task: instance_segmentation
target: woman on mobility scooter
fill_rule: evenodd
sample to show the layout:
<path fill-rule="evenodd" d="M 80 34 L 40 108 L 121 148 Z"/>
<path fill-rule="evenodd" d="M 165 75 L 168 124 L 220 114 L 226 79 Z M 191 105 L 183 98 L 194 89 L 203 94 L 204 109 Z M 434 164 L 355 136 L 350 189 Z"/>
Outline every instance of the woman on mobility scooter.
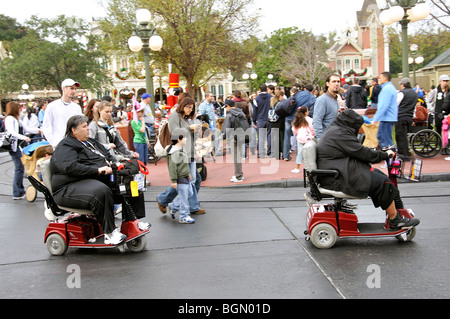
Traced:
<path fill-rule="evenodd" d="M 396 229 L 417 225 L 421 222 L 415 218 L 407 218 L 398 213 L 395 203 L 395 199 L 400 197 L 399 191 L 389 178 L 379 170 L 371 167 L 370 163 L 378 163 L 394 155 L 393 151 L 389 150 L 386 152 L 374 150 L 363 146 L 357 138 L 358 132 L 364 121 L 363 117 L 350 109 L 342 112 L 336 119 L 327 129 L 320 140 L 317 149 L 317 165 L 319 169 L 337 170 L 339 173 L 339 177 L 329 176 L 318 176 L 320 184 L 324 188 L 342 192 L 346 194 L 360 198 L 370 196 L 373 202 L 375 207 L 380 207 L 387 212 L 389 219 L 389 229 Z"/>
<path fill-rule="evenodd" d="M 101 225 L 105 236 L 105 244 L 117 245 L 127 238 L 115 227 L 113 209 L 115 203 L 120 203 L 124 200 L 122 195 L 115 194 L 109 186 L 112 170 L 111 164 L 118 162 L 99 142 L 89 137 L 88 117 L 76 115 L 68 119 L 65 138 L 59 143 L 54 152 L 50 162 L 52 174 L 52 181 L 53 197 L 57 205 L 93 211 L 95 216 Z M 127 199 L 138 219 L 145 217 L 144 195 L 140 192 L 138 197 L 131 197 Z M 150 225 L 140 221 L 138 226 L 141 230 L 148 229 Z"/>

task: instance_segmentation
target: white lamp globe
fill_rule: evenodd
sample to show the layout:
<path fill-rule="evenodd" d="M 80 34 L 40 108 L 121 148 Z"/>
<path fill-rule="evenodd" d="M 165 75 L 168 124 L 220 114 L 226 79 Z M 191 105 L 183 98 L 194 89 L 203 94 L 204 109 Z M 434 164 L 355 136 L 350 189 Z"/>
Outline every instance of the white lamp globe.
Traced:
<path fill-rule="evenodd" d="M 251 74 L 250 78 L 251 76 L 251 79 L 255 80 L 257 78 L 257 74 L 253 73 L 254 74 Z"/>
<path fill-rule="evenodd" d="M 136 18 L 138 22 L 138 23 L 142 24 L 149 23 L 151 19 L 151 14 L 149 10 L 145 9 L 139 9 L 137 10 L 136 11 Z"/>
<path fill-rule="evenodd" d="M 390 19 L 388 10 L 385 10 L 380 13 L 379 19 L 383 25 L 389 25 L 393 23 L 394 22 Z"/>
<path fill-rule="evenodd" d="M 410 21 L 411 22 L 415 22 L 419 20 L 417 16 L 415 16 L 413 11 L 412 9 L 408 9 L 407 12 L 408 18 Z"/>
<path fill-rule="evenodd" d="M 149 42 L 149 46 L 151 50 L 156 51 L 160 51 L 163 45 L 163 39 L 158 35 L 154 35 L 150 38 Z"/>
<path fill-rule="evenodd" d="M 405 13 L 404 9 L 400 6 L 393 6 L 388 10 L 388 14 L 391 21 L 396 22 L 398 22 L 404 18 Z"/>
<path fill-rule="evenodd" d="M 420 64 L 424 62 L 424 58 L 421 56 L 417 57 L 415 60 L 416 64 Z"/>
<path fill-rule="evenodd" d="M 139 52 L 142 49 L 143 45 L 141 38 L 137 36 L 131 36 L 128 40 L 128 45 L 131 51 L 135 52 Z"/>
<path fill-rule="evenodd" d="M 247 80 L 248 80 L 250 76 L 248 75 L 250 74 L 245 73 L 242 75 L 242 79 Z"/>
<path fill-rule="evenodd" d="M 430 13 L 430 8 L 428 4 L 424 3 L 420 3 L 411 9 L 414 16 L 417 17 L 418 20 L 424 19 L 428 17 Z"/>
<path fill-rule="evenodd" d="M 410 57 L 408 59 L 408 63 L 410 64 L 414 63 L 414 58 Z"/>

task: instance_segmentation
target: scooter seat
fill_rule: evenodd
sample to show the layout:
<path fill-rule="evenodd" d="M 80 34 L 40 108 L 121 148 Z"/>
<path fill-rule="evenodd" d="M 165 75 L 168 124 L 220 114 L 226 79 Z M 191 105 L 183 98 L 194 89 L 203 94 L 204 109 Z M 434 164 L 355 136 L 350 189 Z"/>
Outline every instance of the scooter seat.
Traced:
<path fill-rule="evenodd" d="M 81 209 L 75 208 L 70 208 L 58 205 L 59 208 L 63 210 L 67 211 L 84 215 L 91 215 L 94 213 L 90 210 Z"/>
<path fill-rule="evenodd" d="M 319 186 L 318 185 L 318 189 L 321 194 L 332 196 L 332 197 L 342 199 L 366 199 L 366 197 L 363 198 L 350 195 L 344 193 L 339 191 L 331 190 L 323 188 Z"/>

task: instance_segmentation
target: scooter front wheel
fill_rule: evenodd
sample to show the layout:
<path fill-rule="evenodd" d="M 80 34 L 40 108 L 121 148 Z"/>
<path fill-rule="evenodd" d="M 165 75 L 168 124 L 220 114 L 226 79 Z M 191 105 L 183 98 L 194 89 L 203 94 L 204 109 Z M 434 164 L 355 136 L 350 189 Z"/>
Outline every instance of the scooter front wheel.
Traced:
<path fill-rule="evenodd" d="M 396 237 L 399 241 L 404 242 L 412 241 L 416 234 L 416 227 L 412 227 L 404 234 L 396 236 Z"/>
<path fill-rule="evenodd" d="M 325 223 L 321 223 L 314 227 L 311 233 L 310 239 L 314 246 L 315 246 L 320 249 L 327 249 L 333 247 L 337 239 L 337 235 L 336 231 L 332 225 Z"/>
<path fill-rule="evenodd" d="M 147 240 L 145 236 L 146 235 L 139 237 L 130 241 L 126 243 L 127 246 L 130 251 L 138 253 L 145 249 L 145 248 L 147 244 Z"/>
<path fill-rule="evenodd" d="M 51 255 L 58 256 L 65 254 L 68 248 L 68 246 L 65 242 L 61 235 L 57 234 L 53 234 L 49 235 L 46 241 L 46 245 L 48 250 Z"/>

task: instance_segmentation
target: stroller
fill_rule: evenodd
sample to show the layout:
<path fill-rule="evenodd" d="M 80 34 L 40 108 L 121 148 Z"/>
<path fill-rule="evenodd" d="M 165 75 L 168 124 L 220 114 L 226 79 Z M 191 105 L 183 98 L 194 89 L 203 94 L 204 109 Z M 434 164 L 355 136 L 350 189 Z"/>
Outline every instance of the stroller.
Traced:
<path fill-rule="evenodd" d="M 40 169 L 40 164 L 47 159 L 49 159 L 53 153 L 53 147 L 46 141 L 42 141 L 35 143 L 31 144 L 23 148 L 23 154 L 21 160 L 28 175 L 28 176 L 32 176 L 37 180 L 43 182 L 39 175 Z M 34 202 L 37 196 L 37 190 L 33 185 L 29 185 L 26 189 L 25 198 L 30 202 Z"/>

